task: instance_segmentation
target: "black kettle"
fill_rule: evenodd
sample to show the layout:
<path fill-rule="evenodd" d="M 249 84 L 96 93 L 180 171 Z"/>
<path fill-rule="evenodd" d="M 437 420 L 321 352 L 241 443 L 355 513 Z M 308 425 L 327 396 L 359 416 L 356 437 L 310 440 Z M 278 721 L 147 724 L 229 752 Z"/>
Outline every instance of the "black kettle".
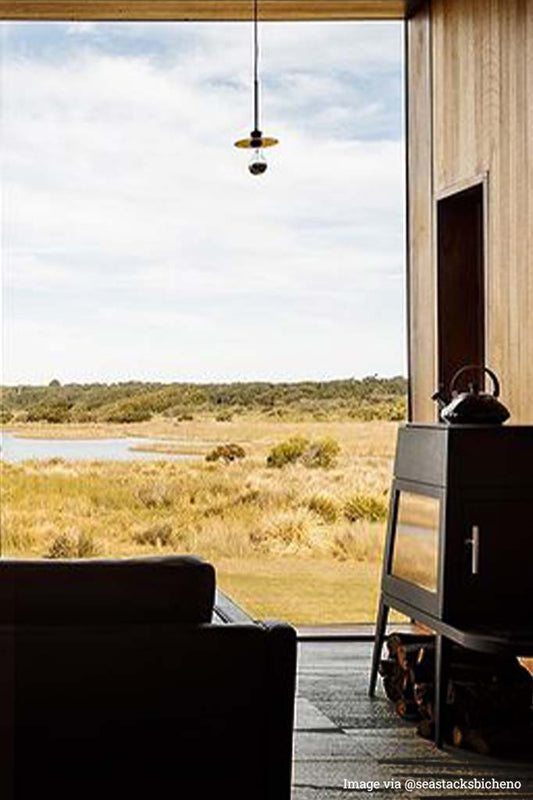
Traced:
<path fill-rule="evenodd" d="M 450 394 L 453 399 L 440 412 L 441 419 L 448 424 L 498 425 L 505 422 L 510 416 L 508 409 L 497 399 L 501 391 L 498 379 L 493 371 L 483 366 L 469 365 L 458 370 L 453 377 L 450 386 Z M 480 391 L 478 382 L 474 381 L 470 383 L 466 392 L 458 393 L 456 387 L 459 377 L 468 371 L 486 373 L 491 377 L 493 384 L 493 394 Z"/>

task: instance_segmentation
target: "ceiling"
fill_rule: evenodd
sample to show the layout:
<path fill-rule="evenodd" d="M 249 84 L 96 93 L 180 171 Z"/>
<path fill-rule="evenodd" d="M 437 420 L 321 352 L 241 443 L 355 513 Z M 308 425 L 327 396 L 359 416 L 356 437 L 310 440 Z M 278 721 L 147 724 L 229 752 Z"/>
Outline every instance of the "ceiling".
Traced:
<path fill-rule="evenodd" d="M 36 19 L 47 20 L 248 20 L 252 17 L 252 0 L 18 0 L 0 0 L 0 18 L 26 20 Z M 403 19 L 421 4 L 420 0 L 259 0 L 259 17 L 265 20 L 290 20 Z"/>

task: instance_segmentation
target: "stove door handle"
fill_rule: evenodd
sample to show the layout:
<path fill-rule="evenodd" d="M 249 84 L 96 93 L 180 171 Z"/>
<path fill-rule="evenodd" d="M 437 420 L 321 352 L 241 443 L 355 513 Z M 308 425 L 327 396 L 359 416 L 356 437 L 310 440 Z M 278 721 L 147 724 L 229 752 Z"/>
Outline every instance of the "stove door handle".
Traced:
<path fill-rule="evenodd" d="M 472 575 L 478 575 L 479 573 L 480 538 L 480 529 L 478 525 L 472 525 L 472 537 L 466 540 L 466 544 L 471 546 L 471 571 Z"/>

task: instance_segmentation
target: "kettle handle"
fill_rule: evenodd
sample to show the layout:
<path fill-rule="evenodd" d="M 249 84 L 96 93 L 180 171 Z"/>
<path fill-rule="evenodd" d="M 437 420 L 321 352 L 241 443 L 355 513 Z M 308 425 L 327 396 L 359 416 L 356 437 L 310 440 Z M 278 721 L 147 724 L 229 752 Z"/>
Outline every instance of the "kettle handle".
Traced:
<path fill-rule="evenodd" d="M 452 378 L 450 385 L 450 392 L 451 396 L 455 390 L 455 385 L 459 377 L 465 372 L 474 370 L 486 373 L 491 377 L 493 384 L 493 396 L 497 398 L 500 394 L 500 386 L 499 381 L 495 373 L 487 367 L 479 365 L 468 365 L 459 369 Z"/>

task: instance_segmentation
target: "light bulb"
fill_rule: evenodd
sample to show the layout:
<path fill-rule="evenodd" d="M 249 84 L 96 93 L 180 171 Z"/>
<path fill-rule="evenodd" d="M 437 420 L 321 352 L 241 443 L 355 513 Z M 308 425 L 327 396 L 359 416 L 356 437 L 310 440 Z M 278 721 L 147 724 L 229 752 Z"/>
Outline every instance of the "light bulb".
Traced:
<path fill-rule="evenodd" d="M 251 174 L 256 175 L 262 174 L 266 171 L 267 167 L 267 163 L 265 158 L 263 152 L 262 148 L 255 148 L 249 163 L 248 168 Z"/>

